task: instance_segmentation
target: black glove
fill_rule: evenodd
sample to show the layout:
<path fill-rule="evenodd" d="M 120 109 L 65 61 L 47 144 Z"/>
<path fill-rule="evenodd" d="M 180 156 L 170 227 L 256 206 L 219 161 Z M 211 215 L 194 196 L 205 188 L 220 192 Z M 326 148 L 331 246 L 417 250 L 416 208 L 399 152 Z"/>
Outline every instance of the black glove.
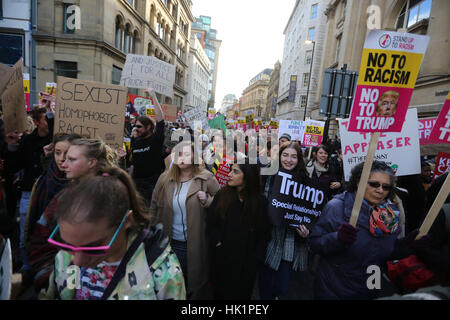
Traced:
<path fill-rule="evenodd" d="M 351 245 L 356 240 L 357 236 L 357 232 L 358 230 L 350 224 L 348 223 L 344 223 L 339 227 L 338 232 L 338 240 L 344 244 L 347 245 Z"/>
<path fill-rule="evenodd" d="M 416 229 L 412 231 L 411 231 L 405 238 L 406 245 L 412 249 L 416 251 L 428 251 L 430 248 L 430 238 L 428 234 L 423 236 L 423 237 L 418 240 L 415 240 L 416 236 L 418 235 L 419 231 L 420 230 Z"/>

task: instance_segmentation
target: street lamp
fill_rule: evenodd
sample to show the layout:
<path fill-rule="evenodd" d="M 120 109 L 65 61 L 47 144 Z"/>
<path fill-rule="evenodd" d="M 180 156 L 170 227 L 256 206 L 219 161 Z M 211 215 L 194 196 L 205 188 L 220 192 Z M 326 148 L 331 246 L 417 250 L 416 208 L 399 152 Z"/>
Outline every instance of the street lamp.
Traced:
<path fill-rule="evenodd" d="M 304 113 L 303 121 L 305 121 L 307 108 L 308 104 L 308 100 L 309 94 L 310 85 L 312 74 L 312 69 L 314 53 L 315 45 L 315 41 L 310 40 L 306 40 L 305 43 L 306 44 L 313 44 L 313 47 L 311 61 L 309 77 L 307 93 L 306 100 L 305 108 Z"/>

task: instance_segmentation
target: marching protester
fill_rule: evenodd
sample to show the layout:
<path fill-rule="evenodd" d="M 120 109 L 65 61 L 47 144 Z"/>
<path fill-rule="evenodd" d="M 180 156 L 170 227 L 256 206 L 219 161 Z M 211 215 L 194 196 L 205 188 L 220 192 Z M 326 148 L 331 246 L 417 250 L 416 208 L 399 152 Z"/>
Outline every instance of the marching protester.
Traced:
<path fill-rule="evenodd" d="M 180 265 L 176 256 L 164 235 L 161 225 L 149 227 L 150 217 L 145 212 L 144 202 L 136 192 L 133 182 L 126 172 L 119 168 L 112 167 L 100 170 L 96 176 L 90 176 L 67 188 L 62 193 L 56 213 L 58 223 L 47 241 L 60 249 L 55 258 L 53 272 L 50 279 L 48 290 L 40 296 L 43 299 L 82 300 L 97 300 L 102 299 L 125 300 L 186 299 L 185 287 Z M 73 274 L 69 269 L 76 270 Z"/>
<path fill-rule="evenodd" d="M 333 169 L 330 165 L 329 158 L 329 152 L 328 147 L 324 145 L 322 145 L 313 148 L 313 156 L 312 160 L 308 162 L 306 166 L 306 170 L 309 177 L 314 179 L 323 188 L 327 191 L 327 199 L 330 200 L 333 194 L 333 190 L 337 190 L 341 187 L 341 183 L 337 180 L 334 174 Z"/>
<path fill-rule="evenodd" d="M 250 299 L 252 294 L 257 272 L 264 259 L 267 243 L 270 238 L 270 226 L 267 214 L 267 201 L 261 193 L 259 167 L 255 164 L 249 164 L 248 157 L 243 164 L 234 163 L 229 174 L 230 179 L 227 186 L 223 187 L 216 195 L 207 215 L 207 222 L 206 229 L 211 251 L 211 272 L 210 277 L 213 288 L 215 299 Z"/>
<path fill-rule="evenodd" d="M 348 186 L 345 192 L 336 196 L 327 203 L 314 227 L 310 236 L 310 244 L 313 251 L 321 256 L 315 280 L 315 299 L 323 300 L 346 299 L 374 299 L 380 294 L 379 290 L 370 290 L 367 285 L 368 274 L 366 269 L 370 266 L 375 265 L 382 268 L 388 260 L 400 259 L 409 255 L 411 251 L 429 246 L 429 238 L 425 236 L 419 240 L 414 240 L 418 230 L 413 231 L 404 238 L 398 239 L 401 229 L 398 209 L 391 201 L 394 197 L 394 172 L 386 163 L 374 160 L 370 173 L 356 227 L 348 223 L 349 222 L 364 164 L 363 162 L 353 168 Z"/>
<path fill-rule="evenodd" d="M 219 188 L 219 184 L 212 173 L 200 166 L 199 159 L 193 160 L 198 157 L 194 149 L 194 143 L 184 141 L 176 146 L 175 151 L 174 162 L 169 170 L 163 173 L 157 181 L 151 202 L 150 211 L 156 222 L 162 223 L 181 265 L 187 288 L 188 297 L 195 299 L 208 280 L 208 273 L 209 261 L 206 237 L 206 224 L 207 210 Z"/>
<path fill-rule="evenodd" d="M 156 126 L 150 118 L 146 116 L 140 116 L 136 119 L 136 123 L 135 127 L 137 138 L 132 138 L 131 143 L 131 147 L 132 159 L 130 168 L 130 172 L 136 185 L 137 190 L 145 199 L 147 206 L 149 206 L 151 201 L 153 190 L 158 179 L 164 168 L 163 149 L 165 124 L 162 110 L 155 93 L 154 89 L 149 88 L 148 91 L 152 99 L 153 99 L 156 119 Z"/>
<path fill-rule="evenodd" d="M 295 229 L 285 225 L 272 225 L 271 238 L 268 244 L 264 263 L 259 272 L 259 280 L 258 284 L 261 299 L 266 300 L 270 300 L 285 295 L 288 291 L 290 283 L 291 271 L 306 271 L 308 268 L 308 245 L 306 241 L 310 231 L 303 225 Z M 280 148 L 280 167 L 289 173 L 304 177 L 306 176 L 305 166 L 300 145 L 296 142 L 285 142 Z M 269 176 L 266 181 L 264 188 L 264 195 L 268 200 L 273 189 L 274 176 Z"/>
<path fill-rule="evenodd" d="M 30 252 L 30 247 L 32 239 L 37 239 L 42 231 L 42 220 L 40 224 L 39 222 L 45 210 L 55 195 L 59 193 L 67 184 L 69 181 L 66 177 L 63 167 L 67 152 L 72 142 L 77 139 L 82 138 L 77 134 L 61 134 L 54 135 L 52 143 L 44 148 L 44 152 L 52 153 L 52 159 L 48 167 L 38 179 L 35 183 L 32 190 L 30 198 L 30 203 L 24 227 L 24 237 L 25 247 L 29 256 L 31 268 L 31 275 L 33 275 L 42 267 L 41 263 L 45 260 L 47 252 L 35 252 Z M 34 242 L 33 249 L 37 249 Z M 24 280 L 24 285 L 27 285 Z"/>
<path fill-rule="evenodd" d="M 5 170 L 12 174 L 23 169 L 23 177 L 21 187 L 21 196 L 19 209 L 20 219 L 20 236 L 19 245 L 21 252 L 23 265 L 22 270 L 25 271 L 30 269 L 24 241 L 24 227 L 29 204 L 32 187 L 35 182 L 45 169 L 42 164 L 43 148 L 52 142 L 53 132 L 54 114 L 49 103 L 44 107 L 35 107 L 32 111 L 32 119 L 36 127 L 30 134 L 20 137 L 18 132 L 10 132 L 6 134 L 6 141 L 8 144 L 8 151 L 5 156 Z"/>
<path fill-rule="evenodd" d="M 38 289 L 47 285 L 48 278 L 52 270 L 53 266 L 52 262 L 58 250 L 51 246 L 46 242 L 48 237 L 56 225 L 56 221 L 55 212 L 60 202 L 59 198 L 60 194 L 55 189 L 63 190 L 68 181 L 51 181 L 52 172 L 48 171 L 49 176 L 44 176 L 42 182 L 46 186 L 55 185 L 49 193 L 55 194 L 53 197 L 48 199 L 48 203 L 44 208 L 44 202 L 37 203 L 35 209 L 33 202 L 30 211 L 30 228 L 29 253 L 32 264 L 32 274 L 34 277 L 34 288 Z M 58 158 L 59 168 L 63 170 L 65 174 L 65 179 L 76 182 L 83 178 L 91 175 L 95 175 L 97 171 L 106 168 L 117 166 L 116 156 L 113 150 L 100 139 L 77 139 L 71 141 L 63 162 Z M 36 186 L 35 192 L 45 192 L 38 182 Z M 55 151 L 57 146 L 55 142 Z"/>

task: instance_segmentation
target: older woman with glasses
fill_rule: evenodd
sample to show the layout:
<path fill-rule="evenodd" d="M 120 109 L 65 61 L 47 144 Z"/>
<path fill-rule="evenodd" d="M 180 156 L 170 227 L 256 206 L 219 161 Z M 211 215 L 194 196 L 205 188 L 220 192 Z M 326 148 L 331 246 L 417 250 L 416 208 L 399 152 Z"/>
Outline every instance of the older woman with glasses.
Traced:
<path fill-rule="evenodd" d="M 377 266 L 382 270 L 388 260 L 401 259 L 413 253 L 416 248 L 427 247 L 429 240 L 427 236 L 419 240 L 415 240 L 418 230 L 411 232 L 406 238 L 398 239 L 401 232 L 401 227 L 399 221 L 399 210 L 392 201 L 394 197 L 394 172 L 386 163 L 379 161 L 374 161 L 370 173 L 359 215 L 356 228 L 349 224 L 351 214 L 364 163 L 359 164 L 353 169 L 349 183 L 345 192 L 334 197 L 325 207 L 310 236 L 310 244 L 313 251 L 321 256 L 315 281 L 315 298 L 327 300 L 342 299 L 370 299 L 377 298 L 383 291 L 369 288 L 367 282 L 374 271 L 368 271 L 370 266 Z"/>

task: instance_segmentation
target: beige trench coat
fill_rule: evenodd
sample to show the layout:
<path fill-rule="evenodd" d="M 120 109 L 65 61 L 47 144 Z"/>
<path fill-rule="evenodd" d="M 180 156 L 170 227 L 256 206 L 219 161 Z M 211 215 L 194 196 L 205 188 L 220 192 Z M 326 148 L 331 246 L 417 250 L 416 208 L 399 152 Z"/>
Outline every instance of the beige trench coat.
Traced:
<path fill-rule="evenodd" d="M 209 265 L 208 249 L 206 235 L 206 210 L 212 202 L 214 195 L 219 191 L 219 185 L 213 174 L 207 170 L 203 169 L 199 175 L 194 177 L 187 194 L 186 201 L 187 231 L 187 243 L 188 285 L 187 292 L 191 293 L 196 291 L 202 287 L 208 281 Z M 173 208 L 172 204 L 174 191 L 176 187 L 176 181 L 170 180 L 168 185 L 164 190 L 162 182 L 165 176 L 169 172 L 165 171 L 160 177 L 157 182 L 153 193 L 150 210 L 154 222 L 163 224 L 165 233 L 172 239 L 173 212 Z M 201 181 L 203 181 L 203 191 L 207 193 L 208 197 L 205 205 L 202 205 L 196 194 L 201 190 Z"/>

